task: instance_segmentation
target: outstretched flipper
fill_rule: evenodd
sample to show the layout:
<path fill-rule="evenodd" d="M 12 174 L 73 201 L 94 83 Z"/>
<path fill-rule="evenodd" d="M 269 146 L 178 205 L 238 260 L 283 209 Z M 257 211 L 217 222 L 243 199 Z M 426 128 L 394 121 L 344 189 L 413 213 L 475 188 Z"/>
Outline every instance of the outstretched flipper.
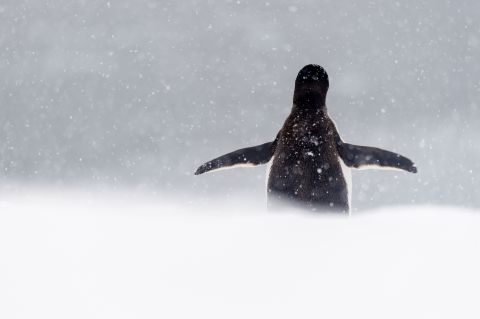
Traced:
<path fill-rule="evenodd" d="M 345 143 L 341 143 L 340 146 L 337 142 L 337 149 L 340 156 L 346 165 L 358 169 L 371 169 L 369 168 L 378 169 L 398 169 L 413 173 L 417 173 L 417 169 L 411 160 L 399 154 L 381 149 L 372 147 L 361 146 Z"/>
<path fill-rule="evenodd" d="M 254 166 L 267 163 L 269 162 L 273 154 L 274 150 L 275 140 L 274 142 L 270 142 L 260 145 L 237 150 L 214 159 L 202 165 L 196 170 L 195 175 L 203 174 L 204 173 L 215 170 L 246 166 Z"/>
<path fill-rule="evenodd" d="M 331 132 L 334 137 L 338 152 L 344 163 L 349 167 L 360 169 L 391 169 L 402 170 L 413 173 L 417 173 L 417 169 L 411 160 L 399 154 L 378 148 L 344 143 L 339 134 L 333 121 L 331 121 Z"/>

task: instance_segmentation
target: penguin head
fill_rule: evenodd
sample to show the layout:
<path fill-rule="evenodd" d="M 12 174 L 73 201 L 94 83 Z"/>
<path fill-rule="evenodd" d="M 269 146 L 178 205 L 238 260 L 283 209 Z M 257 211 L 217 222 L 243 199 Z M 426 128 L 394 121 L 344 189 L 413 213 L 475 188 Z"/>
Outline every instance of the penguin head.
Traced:
<path fill-rule="evenodd" d="M 329 86 L 329 82 L 328 75 L 324 69 L 324 68 L 318 65 L 314 64 L 309 64 L 304 67 L 300 70 L 298 74 L 295 82 L 296 86 L 309 87 L 313 89 L 320 89 L 323 91 L 327 91 Z"/>
<path fill-rule="evenodd" d="M 297 100 L 297 103 L 302 102 L 310 104 L 312 102 L 316 104 L 320 103 L 320 106 L 324 105 L 326 96 L 329 86 L 329 82 L 328 75 L 322 66 L 314 64 L 309 64 L 302 68 L 299 72 L 296 78 L 295 85 L 294 99 Z"/>

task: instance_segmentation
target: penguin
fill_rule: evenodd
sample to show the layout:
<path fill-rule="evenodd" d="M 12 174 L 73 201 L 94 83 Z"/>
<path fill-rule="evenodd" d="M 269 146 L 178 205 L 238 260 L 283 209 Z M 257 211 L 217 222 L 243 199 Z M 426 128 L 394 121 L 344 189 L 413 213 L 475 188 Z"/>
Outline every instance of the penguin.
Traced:
<path fill-rule="evenodd" d="M 418 170 L 411 160 L 399 154 L 378 148 L 345 143 L 340 136 L 334 122 L 327 114 L 326 97 L 329 86 L 328 74 L 321 65 L 309 64 L 302 68 L 296 77 L 291 112 L 273 141 L 256 146 L 240 149 L 221 156 L 205 163 L 196 170 L 195 175 L 217 170 L 245 166 L 253 166 L 268 164 L 267 173 L 267 205 L 269 210 L 276 210 L 293 207 L 318 212 L 350 213 L 351 204 L 351 169 L 394 169 L 414 173 Z"/>

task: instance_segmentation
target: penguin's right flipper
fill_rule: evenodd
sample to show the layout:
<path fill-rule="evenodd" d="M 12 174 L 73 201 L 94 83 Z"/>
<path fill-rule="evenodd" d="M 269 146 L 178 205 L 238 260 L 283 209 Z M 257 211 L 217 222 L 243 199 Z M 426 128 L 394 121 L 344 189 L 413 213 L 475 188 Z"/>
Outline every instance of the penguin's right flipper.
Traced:
<path fill-rule="evenodd" d="M 367 169 L 371 168 L 384 169 L 395 169 L 402 170 L 413 173 L 417 173 L 417 169 L 411 160 L 399 154 L 374 147 L 361 146 L 345 143 L 337 143 L 337 149 L 341 158 L 347 166 L 359 169 Z"/>
<path fill-rule="evenodd" d="M 227 169 L 236 167 L 261 165 L 269 162 L 273 154 L 275 141 L 274 142 L 270 142 L 256 146 L 240 149 L 221 156 L 201 165 L 196 171 L 194 175 L 199 175 L 211 171 L 222 169 Z"/>
<path fill-rule="evenodd" d="M 378 148 L 356 145 L 343 142 L 334 123 L 331 119 L 330 124 L 330 132 L 333 136 L 337 149 L 338 153 L 346 166 L 362 170 L 363 169 L 387 169 L 402 170 L 413 173 L 417 173 L 417 168 L 411 160 L 399 154 Z"/>

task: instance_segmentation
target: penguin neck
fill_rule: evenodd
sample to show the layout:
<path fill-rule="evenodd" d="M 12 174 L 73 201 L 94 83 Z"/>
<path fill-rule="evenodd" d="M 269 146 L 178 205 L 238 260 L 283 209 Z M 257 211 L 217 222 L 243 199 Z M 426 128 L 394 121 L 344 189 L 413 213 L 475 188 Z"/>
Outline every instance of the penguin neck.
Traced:
<path fill-rule="evenodd" d="M 300 109 L 313 111 L 318 109 L 322 109 L 326 108 L 325 105 L 326 97 L 328 88 L 320 89 L 315 88 L 296 85 L 294 92 L 293 101 L 293 105 Z"/>
<path fill-rule="evenodd" d="M 326 114 L 327 109 L 325 103 L 326 98 L 326 94 L 320 94 L 317 92 L 303 92 L 303 94 L 298 94 L 295 91 L 293 102 L 293 106 L 292 113 L 300 115 L 322 115 Z"/>

